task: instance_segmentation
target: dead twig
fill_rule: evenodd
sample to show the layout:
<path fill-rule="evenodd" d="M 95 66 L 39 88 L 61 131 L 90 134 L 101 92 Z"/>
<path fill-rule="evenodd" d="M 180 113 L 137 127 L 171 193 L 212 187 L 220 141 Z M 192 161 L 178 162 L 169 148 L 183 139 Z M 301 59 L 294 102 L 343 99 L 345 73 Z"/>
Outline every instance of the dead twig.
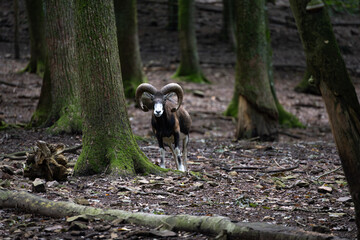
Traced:
<path fill-rule="evenodd" d="M 257 137 L 249 138 L 248 141 L 250 141 L 250 142 L 259 140 L 261 138 L 259 136 L 255 136 Z"/>
<path fill-rule="evenodd" d="M 283 169 L 283 167 L 275 160 L 277 159 L 272 159 L 278 167 Z"/>
<path fill-rule="evenodd" d="M 297 220 L 294 221 L 299 225 L 303 227 L 308 227 L 306 225 Z"/>

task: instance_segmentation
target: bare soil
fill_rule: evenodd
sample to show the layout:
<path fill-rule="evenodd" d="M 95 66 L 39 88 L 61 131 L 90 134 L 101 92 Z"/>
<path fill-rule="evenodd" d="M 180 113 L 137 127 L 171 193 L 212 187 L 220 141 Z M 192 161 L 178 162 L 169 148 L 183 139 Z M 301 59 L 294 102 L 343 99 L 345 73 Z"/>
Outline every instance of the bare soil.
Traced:
<path fill-rule="evenodd" d="M 287 2 L 278 0 L 276 5 L 268 5 L 272 38 L 275 86 L 279 100 L 287 110 L 297 116 L 306 127 L 305 129 L 281 129 L 278 142 L 234 141 L 235 120 L 222 115 L 233 95 L 235 55 L 229 44 L 220 39 L 221 17 L 219 3 L 210 1 L 199 1 L 197 24 L 198 47 L 202 69 L 212 84 L 179 83 L 185 90 L 184 105 L 192 117 L 193 123 L 189 148 L 189 167 L 191 171 L 203 173 L 201 177 L 171 173 L 165 176 L 139 176 L 131 178 L 110 178 L 106 175 L 79 178 L 71 177 L 65 182 L 47 182 L 47 192 L 34 194 L 55 200 L 71 201 L 91 206 L 164 214 L 220 215 L 228 217 L 235 221 L 255 222 L 260 221 L 318 231 L 352 239 L 356 237 L 353 207 L 339 157 L 332 137 L 327 115 L 321 97 L 297 93 L 292 90 L 302 78 L 305 67 L 305 59 L 294 21 Z M 12 1 L 0 1 L 0 117 L 10 124 L 26 124 L 35 110 L 41 87 L 41 78 L 32 74 L 17 72 L 26 66 L 29 56 L 28 32 L 23 2 L 20 1 L 20 20 L 21 59 L 15 61 L 13 51 L 13 18 Z M 77 229 L 63 219 L 52 219 L 11 209 L 0 209 L 0 236 L 5 239 L 49 238 L 64 239 L 80 238 L 91 239 L 157 239 L 161 238 L 176 239 L 208 239 L 206 235 L 182 232 L 176 232 L 174 237 L 164 237 L 148 228 L 126 224 L 96 220 L 86 223 L 87 228 Z M 145 71 L 150 83 L 157 87 L 169 83 L 179 61 L 177 32 L 166 31 L 166 4 L 144 1 L 138 3 L 140 45 Z M 51 143 L 63 143 L 70 147 L 81 143 L 81 135 L 51 135 L 44 129 L 25 129 L 21 127 L 0 131 L 0 186 L 9 189 L 31 191 L 32 181 L 22 176 L 23 160 L 12 160 L 3 155 L 10 153 L 30 150 L 38 139 Z M 333 14 L 334 31 L 356 89 L 360 92 L 360 58 L 358 15 Z M 145 138 L 138 144 L 151 161 L 157 163 L 159 159 L 157 144 L 150 130 L 150 114 L 136 109 L 132 100 L 128 100 L 128 112 L 134 134 Z M 175 165 L 168 153 L 167 167 L 175 169 Z M 68 154 L 69 161 L 75 162 L 79 154 Z M 3 165 L 10 166 L 11 172 L 4 171 Z"/>

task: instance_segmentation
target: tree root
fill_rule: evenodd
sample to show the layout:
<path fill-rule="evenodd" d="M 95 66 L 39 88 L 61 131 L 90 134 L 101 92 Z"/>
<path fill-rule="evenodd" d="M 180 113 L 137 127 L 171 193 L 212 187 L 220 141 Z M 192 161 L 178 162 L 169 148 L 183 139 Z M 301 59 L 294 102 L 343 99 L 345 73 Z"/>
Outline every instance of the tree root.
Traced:
<path fill-rule="evenodd" d="M 8 154 L 3 155 L 2 154 L 0 158 L 8 158 L 11 160 L 26 160 L 27 158 L 27 154 L 30 154 L 28 153 L 33 152 L 33 148 L 31 151 L 24 151 L 16 152 Z M 77 150 L 82 148 L 82 145 L 77 145 L 72 147 L 66 148 L 60 152 L 60 154 L 64 153 L 68 153 L 77 154 Z"/>

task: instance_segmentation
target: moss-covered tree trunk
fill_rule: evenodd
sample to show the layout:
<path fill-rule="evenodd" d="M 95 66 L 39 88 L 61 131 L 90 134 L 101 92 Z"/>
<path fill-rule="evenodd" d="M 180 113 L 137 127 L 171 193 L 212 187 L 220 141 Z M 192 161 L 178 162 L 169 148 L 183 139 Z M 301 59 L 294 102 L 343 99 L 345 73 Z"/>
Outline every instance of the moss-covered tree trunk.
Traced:
<path fill-rule="evenodd" d="M 125 96 L 128 98 L 134 98 L 136 87 L 142 83 L 147 81 L 142 69 L 142 65 L 140 52 L 139 45 L 138 34 L 136 4 L 136 0 L 126 0 L 122 1 L 114 0 L 118 44 L 118 48 L 123 50 L 119 51 L 120 56 L 121 66 L 121 71 Z"/>
<path fill-rule="evenodd" d="M 46 16 L 46 41 L 48 50 L 48 58 L 51 82 L 52 108 L 48 114 L 45 126 L 52 126 L 52 130 L 57 133 L 65 132 L 70 133 L 77 132 L 81 132 L 81 124 L 80 107 L 78 89 L 77 85 L 78 79 L 77 65 L 75 43 L 74 12 L 73 0 L 66 1 L 58 0 L 50 0 L 45 2 Z"/>
<path fill-rule="evenodd" d="M 122 86 L 122 81 L 117 43 L 116 38 L 116 30 L 113 1 L 97 1 L 77 0 L 75 4 L 76 31 L 77 35 L 76 41 L 79 57 L 79 74 L 80 100 L 83 117 L 83 149 L 75 166 L 74 171 L 75 175 L 85 175 L 101 173 L 105 171 L 125 175 L 140 173 L 159 172 L 159 168 L 152 164 L 145 156 L 139 148 L 133 136 L 127 114 L 125 98 Z"/>
<path fill-rule="evenodd" d="M 305 51 L 307 64 L 309 72 L 313 77 L 315 84 L 318 85 L 328 113 L 333 134 L 348 184 L 355 208 L 356 218 L 356 222 L 358 230 L 358 239 L 360 239 L 360 144 L 360 107 L 354 87 L 348 74 L 331 26 L 330 19 L 326 7 L 309 10 L 305 10 L 310 0 L 290 0 L 291 6 Z"/>
<path fill-rule="evenodd" d="M 195 27 L 195 0 L 179 0 L 179 31 L 180 53 L 181 55 L 180 60 L 180 64 L 176 72 L 173 76 L 173 78 L 183 81 L 201 83 L 207 83 L 209 82 L 203 74 L 200 67 L 198 54 L 197 51 L 197 47 Z"/>
<path fill-rule="evenodd" d="M 29 26 L 30 44 L 30 62 L 24 70 L 32 73 L 36 73 L 42 76 L 45 71 L 46 52 L 45 43 L 45 24 L 44 20 L 45 16 L 44 13 L 43 0 L 25 0 Z"/>
<path fill-rule="evenodd" d="M 266 11 L 265 18 L 266 28 L 265 32 L 266 36 L 266 46 L 267 52 L 266 57 L 267 69 L 271 92 L 273 96 L 275 102 L 279 117 L 279 124 L 286 127 L 304 127 L 298 119 L 292 114 L 286 111 L 278 100 L 275 89 L 274 85 L 273 72 L 272 57 L 271 38 L 270 34 L 269 23 Z M 237 117 L 238 113 L 238 103 L 240 87 L 240 83 L 236 80 L 235 84 L 233 96 L 231 101 L 228 107 L 224 113 L 224 115 L 228 116 Z"/>
<path fill-rule="evenodd" d="M 311 76 L 308 70 L 306 68 L 303 79 L 301 81 L 294 89 L 296 92 L 312 94 L 316 95 L 320 95 L 320 91 L 316 85 L 310 83 L 309 78 L 310 80 Z"/>
<path fill-rule="evenodd" d="M 268 55 L 266 32 L 265 9 L 265 0 L 245 0 L 243 1 L 236 1 L 237 21 L 237 29 L 236 33 L 237 37 L 236 86 L 239 92 L 238 105 L 238 119 L 236 135 L 237 138 L 249 138 L 258 137 L 262 140 L 272 140 L 277 137 L 278 117 L 278 113 L 274 99 L 271 91 L 267 65 Z"/>
<path fill-rule="evenodd" d="M 168 19 L 167 30 L 174 31 L 178 29 L 178 0 L 168 0 L 168 10 L 167 8 L 168 15 Z"/>

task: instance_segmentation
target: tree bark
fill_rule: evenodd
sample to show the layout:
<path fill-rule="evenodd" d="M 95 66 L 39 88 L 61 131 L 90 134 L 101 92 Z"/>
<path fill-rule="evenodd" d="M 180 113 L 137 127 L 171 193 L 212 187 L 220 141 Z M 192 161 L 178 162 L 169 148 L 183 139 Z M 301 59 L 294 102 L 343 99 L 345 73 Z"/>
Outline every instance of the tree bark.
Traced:
<path fill-rule="evenodd" d="M 318 85 L 328 113 L 331 127 L 348 184 L 351 196 L 355 206 L 356 222 L 358 230 L 358 239 L 360 239 L 360 151 L 359 143 L 360 141 L 360 105 L 353 85 L 347 71 L 331 26 L 330 19 L 326 7 L 318 8 L 311 11 L 306 9 L 309 0 L 290 0 L 291 6 L 305 51 L 307 64 L 310 75 L 312 75 L 314 83 Z"/>
<path fill-rule="evenodd" d="M 43 1 L 37 0 L 26 0 L 26 7 L 28 18 L 29 25 L 30 43 L 30 60 L 27 66 L 23 71 L 27 71 L 32 73 L 36 73 L 43 77 L 40 96 L 36 109 L 30 121 L 29 126 L 34 127 L 39 127 L 46 121 L 49 114 L 51 110 L 52 103 L 51 92 L 51 82 L 49 64 L 48 60 L 46 56 L 45 25 L 45 15 L 44 10 Z"/>
<path fill-rule="evenodd" d="M 223 20 L 221 34 L 222 39 L 223 39 L 231 44 L 231 47 L 235 49 L 236 45 L 235 30 L 235 22 L 234 9 L 235 3 L 234 5 L 234 0 L 222 0 L 223 6 L 223 12 L 222 10 Z"/>
<path fill-rule="evenodd" d="M 209 82 L 203 74 L 200 68 L 199 59 L 197 51 L 196 35 L 195 28 L 195 0 L 179 0 L 179 37 L 181 58 L 180 59 L 180 64 L 176 72 L 171 78 L 179 79 L 183 81 L 201 83 L 207 83 Z"/>
<path fill-rule="evenodd" d="M 42 84 L 41 89 L 39 100 L 35 111 L 32 116 L 30 121 L 29 126 L 34 127 L 39 127 L 43 125 L 46 121 L 51 110 L 52 106 L 51 85 L 50 71 L 48 61 L 46 61 L 44 67 L 45 65 L 45 70 L 43 76 Z"/>
<path fill-rule="evenodd" d="M 30 61 L 28 65 L 24 70 L 32 73 L 36 73 L 42 76 L 45 71 L 46 52 L 45 43 L 45 29 L 44 24 L 45 26 L 44 17 L 45 19 L 44 12 L 43 1 L 39 0 L 25 0 L 29 26 L 30 42 Z"/>
<path fill-rule="evenodd" d="M 168 16 L 168 20 L 167 29 L 170 31 L 174 31 L 178 30 L 178 0 L 168 0 L 168 10 L 167 8 Z"/>
<path fill-rule="evenodd" d="M 20 57 L 19 40 L 19 4 L 18 0 L 14 0 L 13 2 L 14 6 L 13 5 L 14 15 L 14 55 L 15 59 L 19 59 Z"/>
<path fill-rule="evenodd" d="M 278 117 L 278 113 L 274 99 L 271 91 L 268 70 L 268 54 L 266 34 L 265 7 L 265 0 L 248 0 L 244 1 L 236 1 L 237 21 L 237 55 L 235 85 L 239 93 L 238 104 L 238 119 L 236 135 L 237 139 L 246 138 L 260 137 L 261 140 L 273 140 L 277 138 Z"/>
<path fill-rule="evenodd" d="M 305 93 L 316 95 L 321 95 L 320 93 L 320 89 L 319 91 L 318 86 L 313 85 L 309 83 L 309 80 L 311 76 L 309 73 L 309 72 L 306 68 L 303 79 L 301 81 L 294 89 L 296 92 Z"/>
<path fill-rule="evenodd" d="M 87 175 L 100 173 L 105 171 L 111 172 L 115 175 L 119 174 L 126 175 L 141 173 L 156 173 L 160 172 L 160 168 L 151 163 L 140 150 L 135 140 L 131 130 L 127 112 L 125 98 L 122 86 L 122 80 L 120 67 L 120 63 L 116 38 L 116 30 L 113 1 L 94 1 L 80 0 L 75 2 L 75 10 L 76 28 L 77 36 L 76 40 L 79 57 L 80 100 L 83 118 L 83 149 L 75 166 L 74 173 L 77 175 Z"/>
<path fill-rule="evenodd" d="M 70 202 L 56 201 L 51 201 L 31 194 L 24 191 L 19 192 L 0 189 L 0 208 L 15 208 L 18 210 L 30 212 L 56 218 L 61 218 L 85 214 L 90 218 L 99 218 L 107 220 L 113 220 L 119 218 L 130 224 L 144 225 L 155 228 L 164 225 L 174 231 L 178 231 L 199 232 L 208 235 L 218 236 L 219 239 L 246 239 L 259 240 L 263 239 L 272 240 L 278 240 L 282 239 L 293 240 L 341 240 L 337 237 L 313 232 L 309 232 L 294 228 L 279 226 L 263 223 L 234 223 L 228 218 L 219 216 L 215 217 L 205 216 L 177 215 L 158 215 L 138 212 L 134 213 L 121 210 L 103 209 L 80 205 Z"/>
<path fill-rule="evenodd" d="M 268 12 L 269 11 L 265 10 L 266 33 L 267 47 L 267 68 L 270 86 L 271 92 L 275 102 L 278 113 L 278 121 L 281 126 L 293 128 L 295 127 L 304 128 L 304 126 L 299 120 L 296 116 L 285 110 L 281 103 L 278 100 L 274 84 L 273 69 L 272 55 L 271 40 L 270 30 L 269 23 Z M 274 3 L 270 0 L 266 1 Z"/>
<path fill-rule="evenodd" d="M 136 89 L 141 83 L 148 82 L 143 72 L 139 45 L 138 34 L 137 19 L 136 4 L 136 0 L 128 0 L 122 1 L 114 0 L 117 34 L 118 44 L 118 48 L 122 50 L 119 52 L 120 56 L 121 66 L 121 71 L 125 96 L 125 97 L 130 98 L 134 98 Z"/>
<path fill-rule="evenodd" d="M 78 73 L 77 64 L 75 43 L 74 12 L 73 0 L 68 1 L 56 0 L 50 0 L 45 2 L 46 16 L 46 41 L 48 50 L 48 57 L 50 72 L 51 83 L 52 107 L 47 119 L 45 126 L 52 126 L 53 133 L 76 133 L 81 132 L 82 127 L 78 89 Z"/>

